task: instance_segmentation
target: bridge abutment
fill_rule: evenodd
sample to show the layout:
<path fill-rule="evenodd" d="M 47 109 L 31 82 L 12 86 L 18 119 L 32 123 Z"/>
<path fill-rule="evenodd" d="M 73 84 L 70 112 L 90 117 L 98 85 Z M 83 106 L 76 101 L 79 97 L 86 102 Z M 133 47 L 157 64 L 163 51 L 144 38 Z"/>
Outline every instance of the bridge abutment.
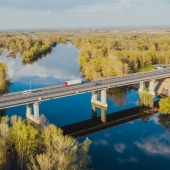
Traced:
<path fill-rule="evenodd" d="M 32 109 L 31 104 L 27 104 L 26 107 L 26 117 L 37 124 L 40 124 L 39 107 L 39 102 L 35 102 L 33 105 L 34 111 L 34 116 L 32 113 Z"/>

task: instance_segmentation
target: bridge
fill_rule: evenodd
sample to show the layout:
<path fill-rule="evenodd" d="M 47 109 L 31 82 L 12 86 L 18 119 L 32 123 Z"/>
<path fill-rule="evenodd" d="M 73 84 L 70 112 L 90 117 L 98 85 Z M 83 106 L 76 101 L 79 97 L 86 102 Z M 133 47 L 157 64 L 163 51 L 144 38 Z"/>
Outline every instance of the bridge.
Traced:
<path fill-rule="evenodd" d="M 32 120 L 37 123 L 40 123 L 39 116 L 39 102 L 63 97 L 75 95 L 89 92 L 93 92 L 92 93 L 91 103 L 95 104 L 94 111 L 95 113 L 96 107 L 102 107 L 107 108 L 108 106 L 106 100 L 106 93 L 107 89 L 117 87 L 138 83 L 140 84 L 139 91 L 140 92 L 142 92 L 145 87 L 145 82 L 149 80 L 149 93 L 153 95 L 155 95 L 154 89 L 155 84 L 155 80 L 161 79 L 164 78 L 169 78 L 170 76 L 170 68 L 164 68 L 166 69 L 157 70 L 146 72 L 129 74 L 120 76 L 116 76 L 111 78 L 107 78 L 93 81 L 89 81 L 85 83 L 81 84 L 74 85 L 66 87 L 62 85 L 49 87 L 48 88 L 34 89 L 32 93 L 28 94 L 23 94 L 23 92 L 10 93 L 3 95 L 0 96 L 0 109 L 3 109 L 17 106 L 22 105 L 26 105 L 26 116 Z M 101 101 L 97 100 L 97 93 L 101 91 Z M 106 117 L 103 112 L 102 121 L 105 122 L 105 118 Z M 31 104 L 33 104 L 34 108 L 34 114 L 32 114 L 32 109 Z"/>

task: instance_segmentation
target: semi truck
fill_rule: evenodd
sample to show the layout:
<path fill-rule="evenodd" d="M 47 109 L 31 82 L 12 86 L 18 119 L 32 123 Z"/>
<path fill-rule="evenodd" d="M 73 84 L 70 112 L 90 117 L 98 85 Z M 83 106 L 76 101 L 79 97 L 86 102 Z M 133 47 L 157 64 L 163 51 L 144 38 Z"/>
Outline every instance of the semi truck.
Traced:
<path fill-rule="evenodd" d="M 81 84 L 82 82 L 82 80 L 80 79 L 76 80 L 66 81 L 64 83 L 64 86 L 68 86 L 72 85 Z"/>

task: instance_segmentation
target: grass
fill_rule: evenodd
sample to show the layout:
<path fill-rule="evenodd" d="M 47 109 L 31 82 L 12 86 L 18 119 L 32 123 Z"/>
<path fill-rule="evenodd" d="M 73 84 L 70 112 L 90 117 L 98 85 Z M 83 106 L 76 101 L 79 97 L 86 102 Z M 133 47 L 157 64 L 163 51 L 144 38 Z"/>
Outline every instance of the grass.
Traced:
<path fill-rule="evenodd" d="M 137 72 L 144 72 L 153 70 L 155 67 L 156 66 L 150 65 L 152 66 L 147 66 L 140 68 L 137 69 Z"/>
<path fill-rule="evenodd" d="M 144 88 L 143 90 L 147 92 L 149 92 L 149 88 Z"/>

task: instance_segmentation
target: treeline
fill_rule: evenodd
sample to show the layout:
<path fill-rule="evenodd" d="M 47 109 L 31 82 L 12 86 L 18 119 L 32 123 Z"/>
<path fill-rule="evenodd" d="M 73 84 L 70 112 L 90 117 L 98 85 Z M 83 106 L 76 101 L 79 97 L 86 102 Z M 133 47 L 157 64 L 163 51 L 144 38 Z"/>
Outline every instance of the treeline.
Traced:
<path fill-rule="evenodd" d="M 90 34 L 70 32 L 66 33 L 58 32 L 44 32 L 42 33 L 36 33 L 0 34 L 0 53 L 2 53 L 3 49 L 8 49 L 9 56 L 13 56 L 15 59 L 15 53 L 20 53 L 24 64 L 31 63 L 40 57 L 50 53 L 53 47 L 54 47 L 59 43 L 65 44 L 69 41 L 75 46 L 80 49 L 80 55 L 78 59 L 80 66 L 80 71 L 83 76 L 84 77 L 90 80 L 108 77 L 130 73 L 139 72 L 142 67 L 144 71 L 148 69 L 153 69 L 153 67 L 148 67 L 157 64 L 170 64 L 170 34 L 124 34 Z"/>
<path fill-rule="evenodd" d="M 62 130 L 54 125 L 50 124 L 43 126 L 39 130 L 30 125 L 24 120 L 22 118 L 15 115 L 10 118 L 8 117 L 2 117 L 0 123 L 0 169 L 29 170 L 76 170 L 81 169 L 86 170 L 88 169 L 87 165 L 91 163 L 91 158 L 88 154 L 89 147 L 92 142 L 87 138 L 83 143 L 79 143 L 76 139 L 68 135 L 64 136 Z"/>
<path fill-rule="evenodd" d="M 135 35 L 125 34 L 121 35 L 117 35 L 104 36 L 95 36 L 73 37 L 71 41 L 76 47 L 80 48 L 80 55 L 78 59 L 80 66 L 80 71 L 83 76 L 91 80 L 93 79 L 97 79 L 105 77 L 110 77 L 130 73 L 138 72 L 138 69 L 148 66 L 156 64 L 170 64 L 170 34 L 160 35 L 149 34 L 147 35 L 143 34 Z"/>
<path fill-rule="evenodd" d="M 4 62 L 0 62 L 0 94 L 2 94 L 8 92 L 8 89 L 10 80 L 8 78 L 8 68 L 6 63 Z"/>
<path fill-rule="evenodd" d="M 48 54 L 52 49 L 54 47 L 58 44 L 56 43 L 67 43 L 67 39 L 65 35 L 65 37 L 60 36 L 57 34 L 49 34 L 45 33 L 41 34 L 26 34 L 23 33 L 19 34 L 0 34 L 0 54 L 2 53 L 4 49 L 7 49 L 8 51 L 7 56 L 11 56 L 15 58 L 15 54 L 18 53 L 20 53 L 21 58 L 26 61 L 32 60 L 40 56 Z"/>

